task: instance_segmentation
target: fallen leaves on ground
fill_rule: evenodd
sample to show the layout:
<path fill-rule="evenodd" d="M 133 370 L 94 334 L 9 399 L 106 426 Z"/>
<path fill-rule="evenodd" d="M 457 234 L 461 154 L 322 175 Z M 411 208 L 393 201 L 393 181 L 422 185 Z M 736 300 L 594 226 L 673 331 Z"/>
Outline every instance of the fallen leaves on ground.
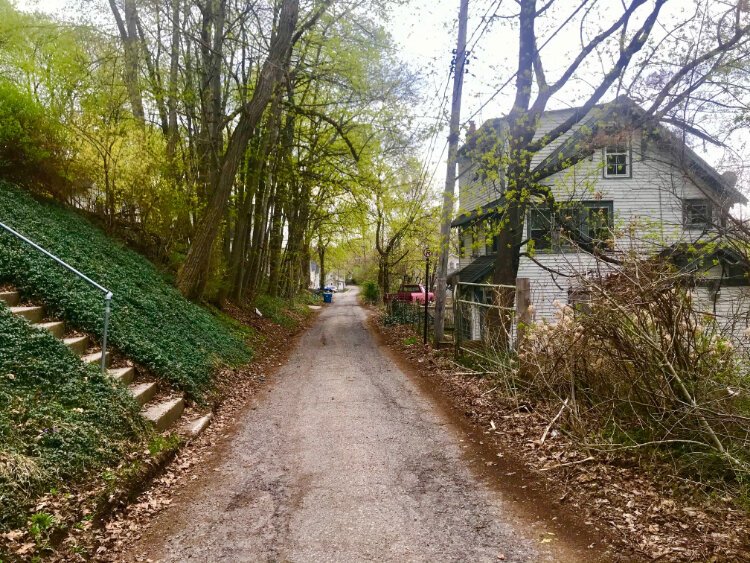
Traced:
<path fill-rule="evenodd" d="M 253 362 L 241 368 L 221 370 L 215 379 L 214 391 L 209 399 L 214 415 L 210 425 L 200 436 L 183 446 L 168 464 L 153 467 L 156 475 L 143 492 L 134 499 L 128 499 L 126 490 L 109 491 L 107 479 L 100 476 L 73 489 L 57 492 L 41 499 L 35 509 L 51 513 L 56 522 L 65 524 L 59 528 L 63 536 L 54 551 L 44 547 L 45 561 L 122 561 L 135 542 L 147 531 L 155 516 L 165 510 L 186 485 L 196 480 L 221 442 L 231 434 L 231 426 L 240 416 L 261 387 L 267 383 L 290 351 L 289 342 L 307 326 L 314 316 L 305 319 L 299 315 L 297 328 L 285 328 L 268 319 L 258 317 L 254 312 L 227 305 L 224 310 L 237 320 L 255 328 L 250 344 L 257 352 Z M 14 530 L 0 536 L 0 548 L 23 560 L 40 551 L 40 546 L 27 530 Z M 130 466 L 153 463 L 154 459 L 148 449 L 128 455 L 110 472 L 115 473 Z M 187 420 L 206 409 L 191 404 L 182 420 Z M 103 497 L 114 505 L 96 519 Z M 150 560 L 146 556 L 134 555 L 131 559 L 145 561 Z"/>
<path fill-rule="evenodd" d="M 646 469 L 627 456 L 586 451 L 563 432 L 551 428 L 543 443 L 541 438 L 561 405 L 544 408 L 538 405 L 518 404 L 503 397 L 493 381 L 469 375 L 452 361 L 453 350 L 442 353 L 420 344 L 410 344 L 413 332 L 410 326 L 384 326 L 378 323 L 377 327 L 390 347 L 407 359 L 413 371 L 437 386 L 442 394 L 496 445 L 498 462 L 510 456 L 521 461 L 519 470 L 543 482 L 542 501 L 569 508 L 571 518 L 579 518 L 601 536 L 604 545 L 593 546 L 628 561 L 636 559 L 667 561 L 750 561 L 750 517 L 746 511 L 736 506 L 729 497 L 713 498 L 694 483 L 672 475 L 670 466 L 656 462 Z"/>

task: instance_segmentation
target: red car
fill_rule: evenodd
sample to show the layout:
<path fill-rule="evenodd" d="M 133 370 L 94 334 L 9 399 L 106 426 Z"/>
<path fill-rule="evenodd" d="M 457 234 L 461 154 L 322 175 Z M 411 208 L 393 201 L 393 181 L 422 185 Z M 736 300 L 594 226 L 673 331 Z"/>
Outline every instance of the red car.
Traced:
<path fill-rule="evenodd" d="M 425 297 L 425 289 L 423 285 L 419 284 L 404 284 L 393 297 L 396 301 L 424 303 Z M 428 292 L 427 295 L 429 302 L 433 302 L 435 298 L 433 292 Z"/>

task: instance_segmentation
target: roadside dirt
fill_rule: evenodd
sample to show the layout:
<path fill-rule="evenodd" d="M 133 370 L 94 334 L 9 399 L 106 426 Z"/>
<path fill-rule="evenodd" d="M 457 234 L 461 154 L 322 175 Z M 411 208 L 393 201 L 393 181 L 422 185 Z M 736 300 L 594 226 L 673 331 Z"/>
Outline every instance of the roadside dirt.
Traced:
<path fill-rule="evenodd" d="M 597 537 L 593 549 L 609 561 L 750 561 L 750 519 L 745 511 L 733 506 L 730 498 L 717 495 L 710 499 L 697 484 L 669 475 L 669 466 L 654 465 L 649 473 L 626 456 L 613 456 L 585 450 L 549 422 L 556 416 L 555 408 L 542 410 L 540 405 L 518 404 L 504 399 L 493 380 L 458 374 L 462 369 L 451 361 L 450 353 L 441 354 L 415 341 L 411 327 L 399 326 L 383 327 L 374 313 L 369 323 L 405 371 L 473 438 L 477 466 L 481 470 L 484 463 L 487 478 L 522 506 L 521 512 L 556 524 L 565 532 Z"/>
<path fill-rule="evenodd" d="M 130 550 L 110 558 L 129 561 L 513 561 L 602 561 L 602 553 L 581 534 L 569 533 L 565 524 L 531 517 L 508 495 L 489 485 L 475 467 L 471 438 L 401 370 L 368 328 L 367 314 L 357 303 L 355 294 L 339 295 L 304 335 L 270 386 L 254 397 L 250 407 L 216 438 L 214 451 L 189 478 L 189 484 L 177 493 Z"/>

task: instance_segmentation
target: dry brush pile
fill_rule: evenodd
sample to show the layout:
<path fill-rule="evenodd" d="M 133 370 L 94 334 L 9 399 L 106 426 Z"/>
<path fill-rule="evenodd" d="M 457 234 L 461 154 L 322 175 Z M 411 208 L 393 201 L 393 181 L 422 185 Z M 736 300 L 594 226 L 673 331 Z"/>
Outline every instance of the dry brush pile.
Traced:
<path fill-rule="evenodd" d="M 513 389 L 533 399 L 560 402 L 560 420 L 565 428 L 587 443 L 588 448 L 610 451 L 626 449 L 642 455 L 672 460 L 677 471 L 692 479 L 732 485 L 747 490 L 750 479 L 750 363 L 746 352 L 735 347 L 730 339 L 721 334 L 712 315 L 701 312 L 689 279 L 661 264 L 633 263 L 606 277 L 581 280 L 587 299 L 576 306 L 558 305 L 556 323 L 537 323 L 527 327 L 519 351 L 519 371 L 514 374 Z"/>

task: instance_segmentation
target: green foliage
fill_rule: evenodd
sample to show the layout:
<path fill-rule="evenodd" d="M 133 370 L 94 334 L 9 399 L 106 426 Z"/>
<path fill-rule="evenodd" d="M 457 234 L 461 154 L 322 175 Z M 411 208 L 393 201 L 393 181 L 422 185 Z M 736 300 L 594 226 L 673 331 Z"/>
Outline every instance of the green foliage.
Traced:
<path fill-rule="evenodd" d="M 115 386 L 94 367 L 86 366 L 60 341 L 47 332 L 33 328 L 23 320 L 13 316 L 5 306 L 0 305 L 0 530 L 22 525 L 21 516 L 25 513 L 35 497 L 69 480 L 79 478 L 92 468 L 116 461 L 127 448 L 128 443 L 138 439 L 144 429 L 136 404 L 125 390 Z M 34 515 L 32 524 L 39 533 L 48 528 L 42 515 Z"/>
<path fill-rule="evenodd" d="M 383 320 L 385 325 L 406 324 L 418 323 L 423 320 L 424 310 L 423 306 L 413 302 L 412 303 L 399 301 L 394 301 L 388 304 L 388 311 Z"/>
<path fill-rule="evenodd" d="M 287 299 L 265 295 L 261 295 L 255 298 L 253 305 L 266 317 L 269 318 L 276 323 L 287 328 L 296 326 L 299 322 L 301 317 L 309 315 L 310 309 L 306 306 L 309 304 L 315 304 L 320 302 L 318 298 L 309 297 L 304 293 L 297 298 L 293 299 Z"/>
<path fill-rule="evenodd" d="M 192 395 L 200 395 L 210 382 L 211 376 L 218 365 L 239 365 L 250 360 L 251 352 L 238 325 L 230 326 L 219 317 L 184 299 L 146 259 L 118 244 L 77 214 L 54 204 L 38 202 L 20 190 L 7 184 L 0 184 L 0 219 L 114 292 L 109 341 L 129 357 Z M 41 300 L 52 314 L 66 320 L 70 325 L 98 336 L 102 333 L 103 305 L 102 294 L 37 251 L 7 234 L 0 235 L 0 281 L 12 282 L 25 294 Z"/>
<path fill-rule="evenodd" d="M 29 533 L 33 538 L 38 540 L 47 532 L 51 529 L 55 522 L 54 518 L 51 514 L 44 512 L 39 512 L 32 515 L 29 522 Z"/>
<path fill-rule="evenodd" d="M 362 297 L 367 303 L 374 304 L 378 302 L 380 298 L 380 291 L 377 283 L 373 281 L 369 280 L 362 283 Z"/>
<path fill-rule="evenodd" d="M 151 456 L 156 456 L 164 452 L 178 450 L 180 443 L 180 437 L 176 434 L 171 434 L 164 436 L 157 433 L 150 441 L 148 445 L 148 449 Z"/>
<path fill-rule="evenodd" d="M 7 80 L 0 78 L 0 177 L 34 189 L 48 191 L 62 191 L 68 184 L 63 172 L 65 164 L 63 137 L 60 126 L 47 116 L 43 107 L 36 102 L 31 96 L 22 92 Z"/>

